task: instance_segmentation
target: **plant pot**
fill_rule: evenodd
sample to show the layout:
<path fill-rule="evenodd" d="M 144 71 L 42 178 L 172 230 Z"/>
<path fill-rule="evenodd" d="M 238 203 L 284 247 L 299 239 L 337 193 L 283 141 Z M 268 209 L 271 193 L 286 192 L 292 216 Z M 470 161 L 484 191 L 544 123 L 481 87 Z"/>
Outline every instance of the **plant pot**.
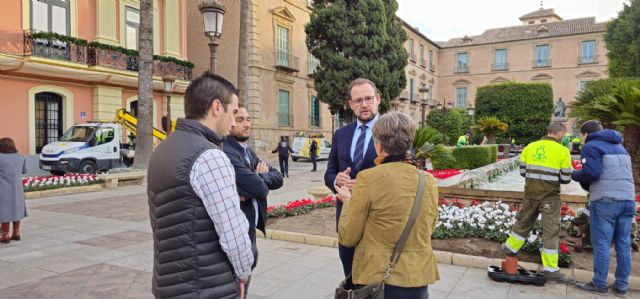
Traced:
<path fill-rule="evenodd" d="M 568 262 L 563 260 L 559 260 L 558 262 L 558 266 L 562 268 L 569 268 L 572 263 L 571 261 Z"/>

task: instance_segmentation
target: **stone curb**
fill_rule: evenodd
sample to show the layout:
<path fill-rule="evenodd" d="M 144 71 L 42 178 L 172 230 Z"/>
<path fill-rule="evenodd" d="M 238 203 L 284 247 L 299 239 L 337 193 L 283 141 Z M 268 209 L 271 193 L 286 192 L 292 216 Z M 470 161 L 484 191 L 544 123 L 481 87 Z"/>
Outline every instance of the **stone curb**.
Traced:
<path fill-rule="evenodd" d="M 32 199 L 52 196 L 72 194 L 77 193 L 94 192 L 103 189 L 103 184 L 95 184 L 93 185 L 81 186 L 69 187 L 53 189 L 38 191 L 25 192 L 25 199 Z"/>
<path fill-rule="evenodd" d="M 338 247 L 338 240 L 334 237 L 323 236 L 294 232 L 267 229 L 266 237 L 262 232 L 258 231 L 256 235 L 269 239 L 278 240 L 311 245 L 330 247 Z M 481 257 L 443 251 L 434 250 L 434 254 L 438 263 L 455 265 L 473 268 L 486 269 L 490 265 L 500 265 L 502 260 L 500 259 Z M 586 282 L 590 281 L 593 275 L 592 271 L 576 269 L 561 268 L 561 272 L 568 276 L 575 277 L 578 282 Z M 630 290 L 640 291 L 640 277 L 636 276 L 630 276 L 628 285 Z M 541 271 L 541 265 L 535 263 L 524 262 L 518 262 L 520 266 L 528 270 Z M 615 280 L 614 274 L 609 273 L 608 278 L 608 283 L 612 284 Z"/>

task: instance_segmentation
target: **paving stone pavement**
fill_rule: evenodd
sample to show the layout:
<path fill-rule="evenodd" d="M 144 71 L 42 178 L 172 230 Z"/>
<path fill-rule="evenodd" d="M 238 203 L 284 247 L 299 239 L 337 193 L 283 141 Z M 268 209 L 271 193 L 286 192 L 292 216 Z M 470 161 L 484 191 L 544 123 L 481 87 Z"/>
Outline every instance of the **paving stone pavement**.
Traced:
<path fill-rule="evenodd" d="M 0 298 L 151 298 L 150 286 L 153 258 L 153 243 L 151 238 L 145 190 L 145 186 L 127 186 L 113 190 L 28 200 L 29 217 L 24 220 L 22 228 L 23 241 L 0 244 Z M 249 292 L 249 298 L 332 298 L 332 292 L 342 278 L 337 249 L 272 240 L 258 239 L 260 255 L 258 266 L 254 272 Z M 431 298 L 601 298 L 561 285 L 549 285 L 542 288 L 493 282 L 488 279 L 485 270 L 439 264 L 441 280 L 429 288 Z M 634 292 L 628 298 L 640 298 L 640 293 Z M 283 194 L 294 194 L 296 190 L 282 190 Z"/>

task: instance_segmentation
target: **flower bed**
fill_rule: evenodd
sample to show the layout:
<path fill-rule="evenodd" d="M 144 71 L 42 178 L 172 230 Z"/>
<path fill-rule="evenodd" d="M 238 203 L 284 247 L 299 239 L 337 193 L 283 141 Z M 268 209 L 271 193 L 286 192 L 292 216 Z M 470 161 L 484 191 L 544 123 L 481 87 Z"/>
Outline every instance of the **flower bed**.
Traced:
<path fill-rule="evenodd" d="M 308 198 L 306 199 L 302 199 L 289 202 L 287 204 L 283 204 L 274 206 L 267 206 L 267 218 L 280 218 L 305 214 L 312 210 L 317 208 L 321 208 L 332 207 L 336 205 L 336 201 L 335 196 L 331 195 L 316 201 L 314 201 Z"/>
<path fill-rule="evenodd" d="M 516 209 L 504 203 L 499 202 L 493 203 L 485 202 L 481 204 L 474 200 L 470 206 L 465 207 L 460 200 L 454 199 L 449 205 L 446 200 L 440 199 L 438 209 L 439 217 L 438 222 L 432 236 L 433 239 L 466 238 L 478 237 L 498 242 L 504 242 L 516 221 L 515 217 L 517 213 Z M 521 250 L 531 254 L 537 254 L 542 246 L 541 240 L 542 226 L 538 220 L 529 235 L 526 243 Z M 575 215 L 575 213 L 564 205 L 561 210 L 561 227 L 566 228 Z M 568 249 L 564 253 L 564 257 L 570 259 L 570 254 Z"/>
<path fill-rule="evenodd" d="M 23 178 L 22 181 L 24 192 L 38 191 L 77 186 L 83 186 L 103 183 L 103 181 L 96 178 L 96 175 L 90 174 L 66 174 L 63 176 L 29 177 Z"/>
<path fill-rule="evenodd" d="M 463 172 L 462 171 L 457 169 L 445 169 L 443 170 L 427 170 L 425 171 L 431 174 L 436 178 L 439 179 L 445 179 L 459 174 Z"/>

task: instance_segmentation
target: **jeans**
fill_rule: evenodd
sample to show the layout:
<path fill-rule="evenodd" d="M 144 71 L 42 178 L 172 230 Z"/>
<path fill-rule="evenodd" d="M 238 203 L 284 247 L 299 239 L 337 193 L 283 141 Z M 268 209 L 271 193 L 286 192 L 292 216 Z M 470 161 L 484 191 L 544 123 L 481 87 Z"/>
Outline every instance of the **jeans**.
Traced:
<path fill-rule="evenodd" d="M 600 200 L 589 202 L 590 219 L 590 226 L 594 263 L 594 276 L 592 280 L 593 285 L 600 288 L 607 288 L 607 277 L 610 258 L 610 248 L 612 240 L 615 246 L 617 264 L 615 275 L 615 287 L 619 290 L 624 292 L 628 290 L 628 279 L 631 269 L 631 242 L 630 233 L 632 221 L 635 211 L 635 202 L 631 200 L 623 201 L 618 201 L 607 199 Z"/>
<path fill-rule="evenodd" d="M 403 299 L 428 299 L 429 297 L 428 290 L 428 286 L 413 288 L 407 288 L 390 285 L 386 284 L 384 287 L 384 294 L 386 299 L 396 299 L 394 298 Z"/>

